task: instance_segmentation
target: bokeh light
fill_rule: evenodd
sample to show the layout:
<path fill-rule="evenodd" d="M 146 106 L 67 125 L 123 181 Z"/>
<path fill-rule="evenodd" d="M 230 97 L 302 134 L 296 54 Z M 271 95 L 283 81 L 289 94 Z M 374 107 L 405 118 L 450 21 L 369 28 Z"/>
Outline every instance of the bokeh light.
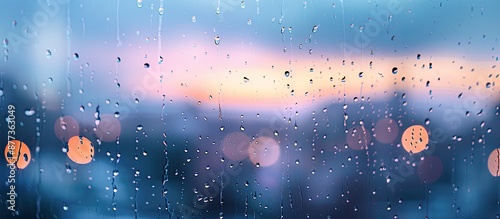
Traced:
<path fill-rule="evenodd" d="M 248 156 L 248 149 L 250 142 L 250 140 L 248 136 L 240 132 L 232 132 L 225 136 L 222 142 L 223 144 L 223 149 L 222 149 L 225 156 L 232 160 L 239 161 L 240 161 L 244 159 Z"/>
<path fill-rule="evenodd" d="M 273 138 L 269 137 L 259 137 L 249 144 L 248 153 L 251 162 L 257 166 L 268 166 L 272 165 L 279 159 L 280 155 L 280 148 L 277 142 Z"/>
<path fill-rule="evenodd" d="M 15 163 L 15 164 L 19 169 L 23 169 L 27 167 L 29 164 L 31 160 L 31 153 L 29 148 L 24 142 L 17 140 L 13 140 L 9 142 L 8 142 L 5 148 L 4 154 L 6 159 L 7 163 L 11 164 Z"/>
<path fill-rule="evenodd" d="M 54 126 L 54 131 L 58 139 L 62 141 L 68 141 L 71 137 L 79 135 L 80 128 L 78 122 L 71 116 L 66 116 L 68 115 L 60 117 L 55 121 Z"/>
<path fill-rule="evenodd" d="M 390 118 L 381 118 L 376 124 L 374 128 L 374 135 L 377 140 L 381 143 L 385 144 L 389 144 L 393 142 L 397 137 L 399 130 L 397 123 L 392 119 Z"/>
<path fill-rule="evenodd" d="M 500 148 L 495 148 L 497 149 L 493 150 L 489 156 L 488 161 L 488 168 L 491 174 L 495 177 L 499 177 L 500 175 Z"/>
<path fill-rule="evenodd" d="M 429 142 L 429 138 L 427 130 L 422 126 L 420 125 L 415 125 L 411 126 L 405 130 L 402 136 L 402 140 L 401 141 L 404 148 L 407 152 L 414 154 L 418 153 L 424 150 Z"/>
<path fill-rule="evenodd" d="M 78 164 L 87 164 L 91 162 L 94 155 L 94 149 L 93 144 L 90 140 L 85 137 L 81 136 L 75 136 L 71 137 L 68 143 L 68 150 L 67 154 L 70 159 L 74 162 Z"/>

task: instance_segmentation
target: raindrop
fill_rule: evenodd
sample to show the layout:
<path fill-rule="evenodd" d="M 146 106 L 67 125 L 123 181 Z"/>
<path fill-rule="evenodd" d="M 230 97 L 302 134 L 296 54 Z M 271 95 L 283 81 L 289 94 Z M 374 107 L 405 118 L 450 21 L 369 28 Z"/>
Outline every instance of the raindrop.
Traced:
<path fill-rule="evenodd" d="M 314 25 L 312 29 L 312 32 L 315 33 L 316 33 L 318 29 L 318 25 Z"/>
<path fill-rule="evenodd" d="M 417 60 L 420 60 L 421 56 L 421 54 L 417 54 Z"/>
<path fill-rule="evenodd" d="M 286 77 L 289 77 L 290 76 L 290 72 L 289 71 L 285 71 L 285 73 L 284 73 Z"/>
<path fill-rule="evenodd" d="M 243 77 L 245 83 L 248 83 L 249 82 L 249 78 L 245 77 Z"/>
<path fill-rule="evenodd" d="M 487 82 L 486 84 L 486 88 L 490 88 L 491 86 L 491 82 Z"/>
<path fill-rule="evenodd" d="M 148 63 L 144 63 L 144 68 L 149 68 L 150 66 L 150 64 Z"/>
<path fill-rule="evenodd" d="M 243 10 L 246 6 L 245 5 L 245 1 L 243 0 L 241 2 L 241 7 Z"/>
<path fill-rule="evenodd" d="M 398 68 L 397 67 L 393 67 L 392 69 L 392 73 L 395 74 L 399 73 L 398 72 Z"/>
<path fill-rule="evenodd" d="M 251 25 L 252 24 L 252 20 L 250 19 L 248 19 L 247 22 L 248 25 Z"/>
<path fill-rule="evenodd" d="M 196 16 L 193 15 L 191 19 L 194 24 L 196 21 Z"/>
<path fill-rule="evenodd" d="M 79 54 L 78 53 L 74 53 L 73 56 L 73 58 L 75 61 L 79 59 Z"/>
<path fill-rule="evenodd" d="M 218 36 L 217 35 L 214 39 L 214 41 L 215 45 L 219 45 L 220 43 L 220 37 Z"/>
<path fill-rule="evenodd" d="M 65 202 L 63 205 L 63 210 L 66 211 L 70 208 L 68 206 Z"/>
<path fill-rule="evenodd" d="M 51 58 L 52 54 L 53 53 L 49 50 L 46 50 L 46 58 L 49 59 Z"/>
<path fill-rule="evenodd" d="M 159 15 L 163 15 L 164 13 L 164 8 L 162 5 L 159 9 Z"/>
<path fill-rule="evenodd" d="M 143 4 L 143 0 L 137 0 L 137 7 L 142 8 Z"/>
<path fill-rule="evenodd" d="M 137 125 L 136 129 L 137 131 L 141 131 L 143 128 L 143 126 L 141 125 Z"/>
<path fill-rule="evenodd" d="M 25 109 L 25 115 L 27 116 L 31 116 L 35 114 L 35 112 L 34 108 L 29 108 L 31 109 Z"/>

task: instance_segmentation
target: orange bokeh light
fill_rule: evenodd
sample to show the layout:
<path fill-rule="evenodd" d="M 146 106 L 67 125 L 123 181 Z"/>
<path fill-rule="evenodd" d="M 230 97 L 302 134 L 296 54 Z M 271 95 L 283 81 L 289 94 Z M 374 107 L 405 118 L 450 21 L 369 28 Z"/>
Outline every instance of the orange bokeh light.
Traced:
<path fill-rule="evenodd" d="M 496 148 L 496 149 L 492 151 L 488 159 L 488 168 L 490 172 L 493 176 L 498 177 L 500 176 L 500 148 Z"/>
<path fill-rule="evenodd" d="M 23 142 L 18 140 L 13 140 L 8 142 L 5 148 L 4 154 L 6 159 L 9 164 L 13 164 L 14 163 L 19 169 L 23 169 L 27 167 L 31 160 L 31 155 L 29 147 Z"/>
<path fill-rule="evenodd" d="M 420 152 L 424 150 L 426 148 L 429 141 L 428 133 L 426 129 L 422 126 L 420 125 L 413 125 L 405 130 L 402 136 L 402 140 L 401 141 L 404 148 L 407 152 L 415 154 Z"/>
<path fill-rule="evenodd" d="M 74 162 L 78 164 L 85 164 L 90 163 L 94 155 L 94 149 L 93 144 L 90 140 L 85 137 L 81 136 L 75 136 L 71 137 L 68 143 L 68 150 L 67 154 L 70 159 Z"/>

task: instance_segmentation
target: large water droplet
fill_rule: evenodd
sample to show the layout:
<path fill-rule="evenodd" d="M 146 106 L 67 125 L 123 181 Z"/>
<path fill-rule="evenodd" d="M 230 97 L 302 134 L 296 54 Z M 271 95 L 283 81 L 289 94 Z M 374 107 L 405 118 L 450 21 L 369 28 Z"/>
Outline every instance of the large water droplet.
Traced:
<path fill-rule="evenodd" d="M 318 29 L 318 25 L 314 25 L 312 29 L 312 32 L 315 33 L 316 33 Z"/>
<path fill-rule="evenodd" d="M 28 109 L 25 109 L 25 115 L 27 116 L 31 116 L 35 114 L 35 110 L 32 108 Z"/>
<path fill-rule="evenodd" d="M 143 0 L 137 0 L 137 7 L 142 8 L 143 4 Z"/>
<path fill-rule="evenodd" d="M 393 67 L 392 69 L 392 73 L 395 74 L 399 73 L 398 72 L 398 68 L 397 67 Z"/>
<path fill-rule="evenodd" d="M 163 15 L 164 13 L 164 8 L 162 5 L 159 9 L 159 15 Z"/>
<path fill-rule="evenodd" d="M 217 35 L 214 39 L 214 41 L 215 45 L 219 45 L 220 43 L 220 37 L 218 36 Z"/>

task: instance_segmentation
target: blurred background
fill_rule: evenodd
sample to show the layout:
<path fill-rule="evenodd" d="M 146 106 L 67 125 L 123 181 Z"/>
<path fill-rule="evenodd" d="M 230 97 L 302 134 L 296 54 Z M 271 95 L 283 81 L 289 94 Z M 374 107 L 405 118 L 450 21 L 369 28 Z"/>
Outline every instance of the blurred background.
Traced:
<path fill-rule="evenodd" d="M 25 2 L 5 0 L 0 11 L 0 37 L 3 53 L 0 62 L 0 110 L 5 119 L 0 124 L 1 144 L 6 145 L 0 190 L 1 218 L 378 218 L 500 218 L 500 167 L 499 110 L 500 94 L 495 85 L 499 81 L 498 54 L 500 31 L 497 27 L 499 2 L 493 1 L 327 0 L 289 0 L 123 1 L 42 0 Z M 17 157 L 9 155 L 9 144 Z"/>

